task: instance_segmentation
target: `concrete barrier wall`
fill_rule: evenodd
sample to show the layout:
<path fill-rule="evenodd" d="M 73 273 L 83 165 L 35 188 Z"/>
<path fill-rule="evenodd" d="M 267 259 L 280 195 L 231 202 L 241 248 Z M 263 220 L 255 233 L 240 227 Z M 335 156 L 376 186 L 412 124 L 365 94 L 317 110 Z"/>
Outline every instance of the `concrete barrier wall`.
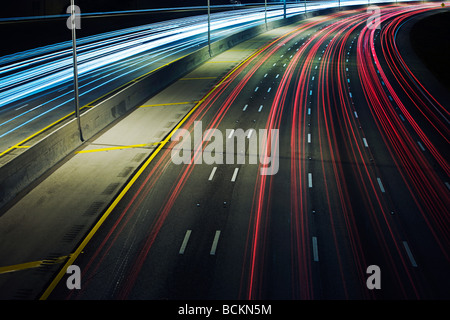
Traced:
<path fill-rule="evenodd" d="M 109 125 L 175 81 L 210 59 L 208 47 L 204 47 L 154 72 L 117 92 L 82 114 L 80 118 L 84 140 L 89 139 Z M 10 201 L 19 193 L 59 162 L 83 144 L 79 134 L 76 118 L 69 122 L 46 136 L 37 143 L 4 165 L 0 169 L 0 208 Z M 219 54 L 240 43 L 256 36 L 266 31 L 266 26 L 262 24 L 222 39 L 211 44 L 211 51 L 213 56 Z M 266 25 L 268 30 L 291 24 L 306 18 L 337 12 L 336 7 L 312 12 L 270 22 Z M 364 6 L 351 6 L 355 8 Z M 348 7 L 340 9 L 351 9 Z"/>

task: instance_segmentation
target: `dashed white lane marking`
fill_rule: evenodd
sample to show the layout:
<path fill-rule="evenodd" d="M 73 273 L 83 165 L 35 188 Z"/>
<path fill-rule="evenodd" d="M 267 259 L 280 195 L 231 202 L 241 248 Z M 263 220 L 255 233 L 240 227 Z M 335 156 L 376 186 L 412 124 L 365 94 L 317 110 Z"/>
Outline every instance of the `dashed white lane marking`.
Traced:
<path fill-rule="evenodd" d="M 406 251 L 412 266 L 415 267 L 417 267 L 417 264 L 415 260 L 409 247 L 407 242 L 405 241 L 403 241 L 403 245 L 404 245 Z"/>
<path fill-rule="evenodd" d="M 420 141 L 417 141 L 418 144 L 422 151 L 425 151 L 425 148 L 424 147 Z"/>
<path fill-rule="evenodd" d="M 258 112 L 262 112 L 261 111 L 263 107 L 263 105 L 260 105 L 259 110 L 258 108 Z"/>
<path fill-rule="evenodd" d="M 233 175 L 231 179 L 231 182 L 235 182 L 236 180 L 239 169 L 240 168 L 235 168 Z"/>
<path fill-rule="evenodd" d="M 450 190 L 450 183 L 449 182 L 445 182 L 446 187 Z"/>
<path fill-rule="evenodd" d="M 366 139 L 367 138 L 363 138 L 363 141 L 366 148 L 368 147 L 368 143 Z"/>
<path fill-rule="evenodd" d="M 215 255 L 219 239 L 221 231 L 219 230 L 217 230 L 215 234 L 215 236 L 211 247 L 210 254 L 211 255 Z"/>
<path fill-rule="evenodd" d="M 378 183 L 381 191 L 383 193 L 385 193 L 385 190 L 380 178 L 377 178 Z"/>
<path fill-rule="evenodd" d="M 308 173 L 308 187 L 311 188 L 312 188 L 312 173 Z"/>
<path fill-rule="evenodd" d="M 313 258 L 315 262 L 319 261 L 318 250 L 318 248 L 317 237 L 312 237 L 313 254 Z"/>
<path fill-rule="evenodd" d="M 179 254 L 184 254 L 185 250 L 191 234 L 192 230 L 187 230 L 183 241 L 179 251 Z"/>
<path fill-rule="evenodd" d="M 217 167 L 213 167 L 213 168 L 208 179 L 208 181 L 211 181 L 213 178 L 217 169 Z"/>
<path fill-rule="evenodd" d="M 15 109 L 16 111 L 28 106 L 28 104 L 26 104 L 22 106 Z"/>

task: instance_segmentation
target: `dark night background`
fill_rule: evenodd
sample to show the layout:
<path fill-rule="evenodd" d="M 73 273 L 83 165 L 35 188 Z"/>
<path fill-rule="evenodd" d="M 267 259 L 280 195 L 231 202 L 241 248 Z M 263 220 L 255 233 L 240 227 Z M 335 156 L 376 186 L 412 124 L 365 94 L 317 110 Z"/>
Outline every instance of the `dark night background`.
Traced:
<path fill-rule="evenodd" d="M 206 15 L 207 0 L 164 0 L 160 1 L 150 0 L 75 0 L 75 4 L 80 7 L 82 13 L 90 13 L 146 9 L 184 7 L 203 7 L 198 9 L 149 12 L 142 12 L 85 17 L 81 19 L 81 29 L 77 30 L 77 38 L 126 28 L 195 15 Z M 0 56 L 6 55 L 38 47 L 71 40 L 71 33 L 66 26 L 67 16 L 61 17 L 48 17 L 41 19 L 25 19 L 9 21 L 0 23 L 0 41 L 4 44 L 0 48 Z M 70 4 L 70 0 L 9 0 L 1 5 L 0 18 L 63 15 L 67 15 L 66 10 Z M 230 0 L 210 0 L 211 5 L 228 5 L 234 3 Z M 264 4 L 264 0 L 240 0 L 241 4 Z M 284 0 L 268 0 L 269 4 L 280 3 Z M 220 8 L 212 8 L 211 13 L 221 11 Z M 231 10 L 227 6 L 223 10 Z"/>
<path fill-rule="evenodd" d="M 193 6 L 206 6 L 208 0 L 165 0 L 161 1 L 147 0 L 75 0 L 75 4 L 79 6 L 84 13 L 93 12 L 115 11 L 141 9 L 178 7 Z M 0 17 L 18 17 L 42 15 L 65 14 L 70 1 L 68 0 L 15 0 L 2 3 L 2 7 Z M 231 4 L 232 0 L 211 0 L 211 5 L 218 5 Z M 241 4 L 264 3 L 264 0 L 240 0 Z M 270 0 L 267 2 L 281 2 L 274 0 Z"/>

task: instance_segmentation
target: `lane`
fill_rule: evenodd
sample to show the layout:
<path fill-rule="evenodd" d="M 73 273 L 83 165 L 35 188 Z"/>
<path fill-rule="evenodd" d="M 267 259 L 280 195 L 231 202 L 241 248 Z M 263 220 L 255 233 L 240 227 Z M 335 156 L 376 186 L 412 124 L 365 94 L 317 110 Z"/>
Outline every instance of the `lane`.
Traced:
<path fill-rule="evenodd" d="M 375 53 L 379 31 L 367 27 L 368 11 L 362 9 L 306 20 L 279 39 L 263 47 L 232 71 L 216 89 L 208 95 L 185 124 L 177 139 L 168 144 L 125 197 L 76 261 L 83 271 L 83 289 L 69 292 L 61 282 L 50 297 L 54 299 L 219 299 L 405 299 L 445 297 L 447 276 L 444 271 L 448 265 L 446 234 L 448 211 L 443 205 L 448 197 L 439 178 L 420 168 L 428 164 L 428 160 L 420 156 L 420 149 L 399 117 L 382 113 L 394 108 L 383 86 L 389 84 L 388 77 L 377 76 L 385 73 Z M 382 21 L 387 22 L 394 17 L 438 8 L 425 5 L 406 7 L 387 6 L 383 8 Z M 368 290 L 366 268 L 373 264 L 380 266 L 382 273 L 382 291 Z M 416 220 L 421 217 L 430 223 L 408 224 L 405 219 Z M 230 149 L 239 138 L 246 142 L 243 148 Z M 397 149 L 403 142 L 409 148 Z M 249 160 L 239 163 L 240 156 Z"/>

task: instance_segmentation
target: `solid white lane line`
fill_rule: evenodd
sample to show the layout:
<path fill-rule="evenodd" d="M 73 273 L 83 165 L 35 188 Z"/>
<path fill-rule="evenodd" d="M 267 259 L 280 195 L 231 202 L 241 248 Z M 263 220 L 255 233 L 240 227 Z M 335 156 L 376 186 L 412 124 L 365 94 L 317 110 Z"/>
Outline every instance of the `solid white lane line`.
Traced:
<path fill-rule="evenodd" d="M 378 183 L 382 193 L 385 193 L 385 190 L 380 178 L 377 178 Z"/>
<path fill-rule="evenodd" d="M 191 234 L 192 230 L 187 230 L 183 241 L 179 251 L 179 254 L 184 254 L 185 250 Z"/>
<path fill-rule="evenodd" d="M 363 138 L 363 140 L 365 147 L 368 147 L 368 144 L 366 138 Z"/>
<path fill-rule="evenodd" d="M 318 252 L 318 250 L 317 237 L 312 237 L 313 253 L 313 258 L 315 262 L 319 261 Z"/>
<path fill-rule="evenodd" d="M 263 106 L 262 104 L 259 108 L 258 112 L 262 112 L 261 111 L 263 107 Z"/>
<path fill-rule="evenodd" d="M 239 169 L 240 168 L 235 168 L 231 181 L 231 182 L 235 182 Z"/>
<path fill-rule="evenodd" d="M 218 242 L 220 235 L 221 231 L 219 230 L 217 230 L 215 234 L 215 235 L 212 246 L 211 245 L 210 255 L 215 255 L 217 247 Z"/>
<path fill-rule="evenodd" d="M 212 180 L 217 169 L 217 167 L 213 167 L 213 168 L 210 175 L 208 179 L 210 182 Z"/>
<path fill-rule="evenodd" d="M 230 132 L 229 136 L 228 137 L 229 140 L 233 135 L 235 130 L 233 128 Z"/>
<path fill-rule="evenodd" d="M 312 188 L 312 173 L 308 173 L 308 187 L 311 188 Z"/>
<path fill-rule="evenodd" d="M 417 264 L 415 260 L 409 247 L 407 242 L 405 241 L 403 241 L 403 244 L 407 253 L 408 256 L 413 267 L 417 267 Z"/>

